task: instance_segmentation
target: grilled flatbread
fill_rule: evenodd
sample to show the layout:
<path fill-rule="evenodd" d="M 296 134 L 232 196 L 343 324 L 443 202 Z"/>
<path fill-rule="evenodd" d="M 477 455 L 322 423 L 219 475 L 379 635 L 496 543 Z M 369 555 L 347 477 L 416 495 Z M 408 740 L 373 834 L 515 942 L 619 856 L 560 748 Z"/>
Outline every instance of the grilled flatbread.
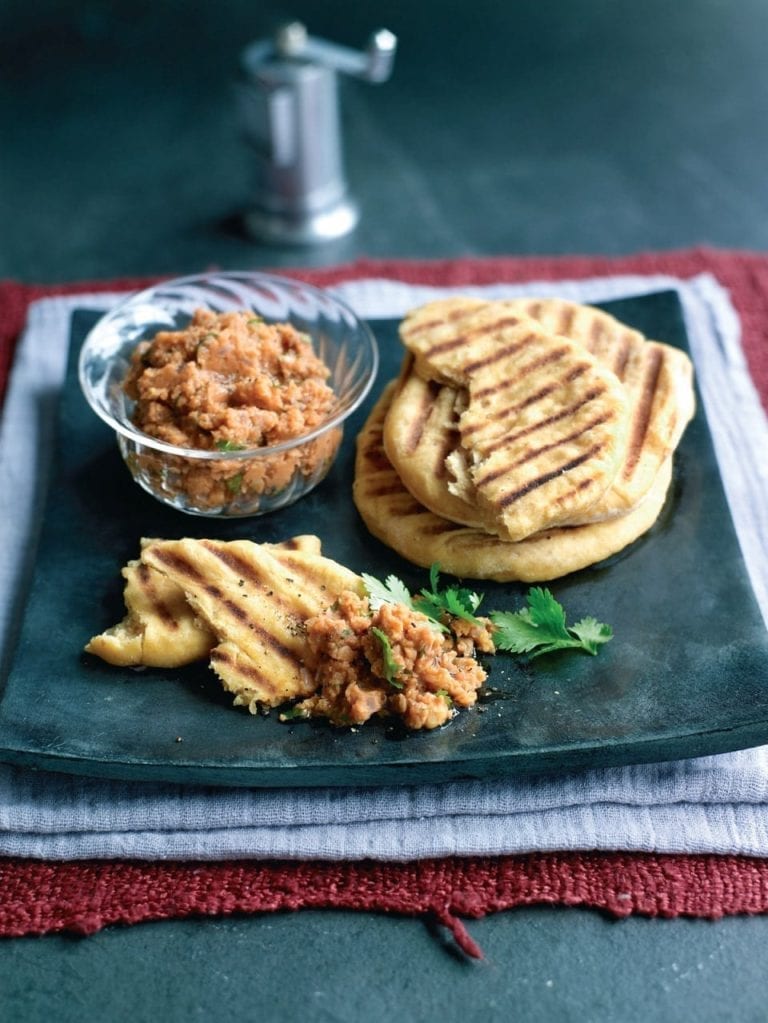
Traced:
<path fill-rule="evenodd" d="M 383 443 L 386 454 L 407 489 L 430 510 L 455 522 L 494 532 L 494 518 L 483 512 L 472 498 L 474 488 L 466 458 L 461 454 L 458 460 L 452 459 L 460 445 L 459 420 L 466 407 L 466 391 L 461 388 L 425 380 L 413 370 L 413 357 L 409 355 L 405 360 L 384 425 Z"/>
<path fill-rule="evenodd" d="M 399 333 L 403 344 L 414 356 L 416 370 L 425 380 L 463 385 L 465 378 L 463 367 L 466 360 L 466 349 L 473 341 L 482 340 L 485 334 L 497 331 L 505 326 L 513 327 L 529 318 L 517 310 L 511 310 L 507 316 L 499 317 L 494 324 L 481 318 L 490 303 L 485 300 L 460 296 L 432 301 L 409 311 L 401 323 Z"/>
<path fill-rule="evenodd" d="M 466 389 L 468 405 L 458 420 L 460 443 L 445 460 L 455 479 L 449 489 L 479 510 L 484 528 L 508 540 L 518 541 L 544 528 L 573 520 L 595 504 L 613 481 L 625 455 L 628 409 L 625 391 L 615 374 L 605 367 L 578 342 L 547 332 L 532 319 L 500 303 L 469 301 L 466 314 L 455 300 L 434 303 L 406 317 L 401 326 L 401 337 L 414 356 L 415 371 L 424 378 Z M 471 481 L 468 490 L 461 487 L 462 479 Z"/>
<path fill-rule="evenodd" d="M 181 587 L 174 581 L 139 558 L 128 563 L 121 571 L 125 579 L 124 598 L 127 614 L 120 623 L 91 639 L 84 649 L 113 665 L 122 666 L 179 667 L 206 657 L 216 642 L 215 632 L 191 608 Z M 291 554 L 296 551 L 318 555 L 322 552 L 319 538 L 312 535 L 302 535 L 275 545 L 262 545 L 286 568 L 291 567 Z M 142 553 L 158 540 L 144 538 L 141 542 Z"/>
<path fill-rule="evenodd" d="M 210 651 L 211 664 L 226 690 L 234 694 L 236 705 L 245 705 L 254 713 L 260 706 L 276 706 L 292 698 L 308 696 L 314 689 L 311 652 L 308 646 L 304 627 L 306 620 L 329 606 L 344 589 L 362 593 L 362 580 L 350 570 L 318 554 L 293 550 L 285 561 L 265 546 L 244 540 L 226 542 L 184 539 L 153 543 L 143 553 L 143 560 L 182 589 L 189 604 L 216 636 L 216 644 Z"/>
<path fill-rule="evenodd" d="M 623 514 L 637 506 L 648 493 L 661 466 L 676 447 L 695 410 L 692 363 L 684 351 L 650 340 L 601 310 L 558 299 L 529 298 L 494 303 L 509 316 L 532 317 L 547 330 L 580 342 L 622 381 L 629 402 L 629 431 L 625 456 L 613 482 L 596 503 L 560 524 L 584 524 Z M 496 531 L 477 506 L 465 453 L 459 443 L 458 420 L 466 404 L 462 389 L 423 380 L 413 369 L 413 361 L 406 361 L 386 424 L 384 438 L 387 454 L 407 488 L 429 509 L 459 523 Z M 446 320 L 441 336 L 446 342 L 457 323 L 463 323 L 483 305 L 480 300 L 451 299 L 418 309 L 413 316 L 420 327 L 415 336 L 424 355 L 430 331 Z"/>
<path fill-rule="evenodd" d="M 505 307 L 521 315 L 532 316 L 547 330 L 564 335 L 580 342 L 619 378 L 627 393 L 630 410 L 627 448 L 621 467 L 612 485 L 599 501 L 582 516 L 570 518 L 571 523 L 599 520 L 623 513 L 636 506 L 650 489 L 660 468 L 675 449 L 695 411 L 692 362 L 686 353 L 669 345 L 650 340 L 601 310 L 558 299 L 539 299 L 531 298 L 504 303 Z"/>
<path fill-rule="evenodd" d="M 429 511 L 406 489 L 386 455 L 383 444 L 384 423 L 395 387 L 393 382 L 386 388 L 358 437 L 353 494 L 356 506 L 371 533 L 413 564 L 426 567 L 438 561 L 445 572 L 466 578 L 487 579 L 499 581 L 545 582 L 589 566 L 618 553 L 651 528 L 664 506 L 672 472 L 671 457 L 664 463 L 648 496 L 636 510 L 614 519 L 588 525 L 548 529 L 518 542 L 505 541 L 484 531 L 459 525 Z"/>

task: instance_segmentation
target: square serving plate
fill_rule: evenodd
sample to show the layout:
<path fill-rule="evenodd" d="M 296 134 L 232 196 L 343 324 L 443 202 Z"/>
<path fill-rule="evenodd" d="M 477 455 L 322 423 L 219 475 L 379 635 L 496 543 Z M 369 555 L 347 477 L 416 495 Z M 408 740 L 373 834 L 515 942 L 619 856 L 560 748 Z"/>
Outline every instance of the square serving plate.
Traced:
<path fill-rule="evenodd" d="M 321 721 L 279 723 L 276 714 L 255 717 L 232 707 L 207 664 L 172 670 L 114 668 L 81 651 L 90 636 L 117 622 L 123 615 L 121 565 L 137 555 L 140 537 L 208 536 L 274 541 L 308 531 L 320 535 L 325 553 L 354 569 L 382 577 L 393 572 L 415 589 L 425 584 L 427 573 L 410 565 L 369 535 L 351 500 L 355 436 L 384 383 L 396 375 L 402 354 L 395 321 L 373 321 L 382 356 L 380 373 L 369 400 L 348 424 L 342 451 L 328 478 L 295 506 L 263 518 L 212 521 L 187 516 L 159 504 L 130 481 L 110 430 L 89 411 L 77 385 L 76 358 L 81 342 L 99 314 L 83 308 L 72 316 L 69 368 L 61 399 L 57 447 L 43 516 L 36 558 L 15 650 L 0 698 L 0 760 L 30 767 L 108 777 L 251 786 L 339 786 L 417 783 L 676 759 L 757 745 L 768 741 L 768 639 L 736 539 L 701 403 L 678 451 L 669 500 L 653 530 L 615 558 L 549 584 L 573 621 L 588 614 L 613 625 L 615 637 L 596 657 L 566 651 L 533 660 L 501 654 L 489 660 L 490 678 L 480 703 L 435 732 L 409 734 L 383 720 L 340 731 Z M 675 292 L 661 293 L 604 304 L 606 309 L 650 336 L 686 348 L 685 327 Z M 476 583 L 487 609 L 519 608 L 524 603 L 525 586 Z"/>

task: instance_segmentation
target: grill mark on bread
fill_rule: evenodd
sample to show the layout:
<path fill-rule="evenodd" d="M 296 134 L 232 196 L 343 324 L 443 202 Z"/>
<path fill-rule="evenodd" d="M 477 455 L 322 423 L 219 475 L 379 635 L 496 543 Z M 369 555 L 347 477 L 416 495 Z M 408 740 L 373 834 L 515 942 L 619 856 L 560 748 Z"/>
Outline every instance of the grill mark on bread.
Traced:
<path fill-rule="evenodd" d="M 282 658 L 292 662 L 296 661 L 295 654 L 272 633 L 258 622 L 249 616 L 247 611 L 229 599 L 222 599 L 220 605 L 257 636 L 263 642 L 264 646 Z M 213 591 L 218 588 L 212 586 L 209 590 L 210 595 L 214 596 Z"/>
<path fill-rule="evenodd" d="M 663 353 L 661 348 L 655 347 L 651 349 L 643 381 L 641 397 L 636 406 L 635 414 L 632 420 L 628 445 L 628 450 L 623 469 L 624 478 L 631 476 L 638 463 L 645 442 L 645 438 L 650 424 L 651 412 L 656 394 L 663 361 Z"/>
<path fill-rule="evenodd" d="M 599 388 L 593 388 L 586 394 L 584 398 L 570 406 L 555 413 L 514 433 L 502 437 L 484 449 L 486 457 L 505 445 L 516 441 L 532 434 L 543 428 L 573 416 L 583 405 L 599 396 L 603 390 Z"/>
<path fill-rule="evenodd" d="M 429 381 L 421 394 L 419 407 L 413 417 L 405 444 L 408 454 L 412 454 L 416 451 L 423 436 L 424 430 L 434 408 L 434 403 L 440 391 L 440 386 L 433 381 Z"/>
<path fill-rule="evenodd" d="M 448 520 L 437 519 L 437 516 L 430 516 L 438 520 L 433 522 L 427 523 L 420 527 L 421 533 L 425 536 L 434 536 L 461 531 L 466 527 Z"/>
<path fill-rule="evenodd" d="M 192 580 L 227 613 L 241 624 L 246 626 L 260 637 L 269 648 L 285 659 L 294 660 L 292 652 L 271 633 L 259 623 L 250 618 L 248 612 L 226 596 L 219 587 L 207 581 L 203 574 L 187 559 L 180 555 L 155 548 L 153 555 L 177 573 Z"/>
<path fill-rule="evenodd" d="M 594 417 L 591 421 L 575 430 L 565 437 L 560 437 L 549 443 L 529 450 L 516 460 L 501 467 L 486 475 L 481 475 L 475 481 L 478 486 L 494 481 L 516 468 L 540 456 L 556 449 L 564 444 L 570 443 L 582 436 L 590 430 L 604 424 L 614 417 L 606 413 L 600 416 Z"/>
<path fill-rule="evenodd" d="M 592 320 L 590 327 L 589 336 L 592 342 L 596 344 L 603 338 L 604 334 L 603 324 L 601 320 L 595 317 Z"/>
<path fill-rule="evenodd" d="M 387 464 L 379 449 L 376 449 L 364 452 L 363 456 L 377 472 L 385 469 Z"/>
<path fill-rule="evenodd" d="M 615 355 L 612 369 L 618 378 L 623 382 L 632 347 L 630 336 L 624 335 Z"/>
<path fill-rule="evenodd" d="M 207 541 L 203 541 L 202 545 L 236 575 L 241 578 L 256 586 L 264 585 L 265 573 L 257 571 L 257 566 L 246 560 L 233 551 L 225 549 Z"/>
<path fill-rule="evenodd" d="M 380 429 L 371 433 L 371 446 L 363 450 L 362 455 L 371 465 L 376 471 L 381 471 L 389 467 L 390 463 L 384 452 L 383 445 L 383 430 Z"/>
<path fill-rule="evenodd" d="M 475 310 L 474 306 L 462 307 L 454 310 L 442 317 L 423 322 L 419 324 L 407 324 L 407 331 L 412 336 L 429 331 L 444 325 L 455 322 L 465 317 Z"/>
<path fill-rule="evenodd" d="M 464 368 L 464 375 L 468 377 L 479 370 L 487 368 L 525 348 L 533 339 L 533 335 L 526 335 L 524 338 L 507 345 L 501 346 L 482 358 L 469 363 Z M 489 332 L 487 328 L 469 335 L 466 340 L 470 341 L 478 333 L 485 333 Z M 518 323 L 516 319 L 511 323 Z M 502 320 L 500 325 L 504 325 Z"/>
<path fill-rule="evenodd" d="M 552 350 L 520 367 L 513 377 L 499 381 L 473 392 L 474 401 L 497 395 L 502 391 L 518 383 L 533 372 L 544 367 L 560 361 L 569 349 L 565 346 Z M 467 369 L 468 373 L 478 368 L 485 367 L 495 361 L 495 353 L 493 358 L 472 364 Z M 524 341 L 501 352 L 501 355 L 510 354 L 525 346 L 532 338 L 528 337 Z M 551 389 L 558 385 L 558 381 L 553 381 Z M 586 366 L 580 369 L 580 373 L 585 372 Z M 573 375 L 569 374 L 566 380 L 570 380 Z"/>
<path fill-rule="evenodd" d="M 481 548 L 496 547 L 499 542 L 499 538 L 490 534 L 486 535 L 482 535 L 465 531 L 460 539 L 463 546 L 468 549 L 477 548 Z"/>
<path fill-rule="evenodd" d="M 576 495 L 593 486 L 594 480 L 590 477 L 589 477 L 581 481 L 568 492 L 560 496 L 555 498 L 556 503 L 560 504 L 564 504 L 572 499 Z"/>
<path fill-rule="evenodd" d="M 217 605 L 225 610 L 240 623 L 248 623 L 248 614 L 246 610 L 224 595 L 223 591 L 215 584 L 205 583 L 202 588 L 217 604 Z"/>
<path fill-rule="evenodd" d="M 389 481 L 391 482 L 382 483 L 376 486 L 367 488 L 368 494 L 372 497 L 385 497 L 400 492 L 402 488 L 402 484 L 398 481 Z"/>
<path fill-rule="evenodd" d="M 501 423 L 512 417 L 556 391 L 564 384 L 571 383 L 586 372 L 587 366 L 583 364 L 570 371 L 562 380 L 553 380 L 515 405 L 509 406 L 484 423 L 478 420 L 463 427 L 462 435 L 467 438 L 479 430 L 486 429 L 489 423 Z M 500 444 L 520 438 L 531 432 L 574 414 L 588 401 L 593 401 L 604 392 L 604 388 L 592 388 L 581 402 L 570 406 L 561 413 L 555 414 L 512 435 L 506 436 L 489 448 L 485 449 L 487 453 L 497 448 Z"/>
<path fill-rule="evenodd" d="M 270 586 L 270 600 L 284 609 L 291 610 L 291 603 L 273 590 L 269 582 L 272 575 L 272 569 L 268 567 L 263 571 L 259 571 L 257 566 L 245 559 L 241 555 L 226 548 L 220 547 L 207 541 L 203 541 L 203 546 L 238 577 L 257 587 Z M 317 593 L 318 590 L 310 572 L 304 567 L 291 558 L 290 569 L 291 575 L 297 579 L 305 591 Z M 280 562 L 284 570 L 288 567 L 284 562 Z"/>
<path fill-rule="evenodd" d="M 254 665 L 246 665 L 239 661 L 235 662 L 226 651 L 214 647 L 210 654 L 211 661 L 216 664 L 225 665 L 230 671 L 235 672 L 250 682 L 258 685 L 260 689 L 264 690 L 268 693 L 276 695 L 277 690 L 272 681 Z"/>
<path fill-rule="evenodd" d="M 485 428 L 489 422 L 497 423 L 505 421 L 556 391 L 564 384 L 571 383 L 584 373 L 587 368 L 585 364 L 569 372 L 563 380 L 554 380 L 544 386 L 515 405 L 509 406 L 491 418 L 485 423 L 478 421 L 469 424 L 463 429 L 464 436 L 470 436 L 477 431 Z M 603 391 L 594 391 L 590 400 L 594 400 Z"/>
<path fill-rule="evenodd" d="M 573 323 L 577 309 L 573 306 L 569 305 L 563 309 L 561 322 L 558 333 L 568 336 L 571 329 L 572 329 Z"/>
<path fill-rule="evenodd" d="M 512 378 L 507 380 L 499 381 L 493 384 L 477 390 L 473 396 L 476 400 L 482 399 L 496 395 L 512 386 L 515 382 Z"/>
<path fill-rule="evenodd" d="M 500 508 L 506 508 L 534 490 L 543 486 L 557 477 L 576 468 L 600 452 L 602 445 L 596 444 L 587 451 L 556 468 L 529 481 L 521 487 L 501 497 L 497 503 Z"/>
<path fill-rule="evenodd" d="M 506 327 L 516 326 L 521 322 L 518 316 L 507 316 L 469 330 L 465 333 L 457 335 L 429 346 L 423 353 L 423 357 L 428 360 L 437 355 L 441 355 L 465 346 L 471 345 L 473 341 L 486 335 L 491 334 Z M 444 321 L 438 321 L 431 326 L 441 326 Z M 473 367 L 468 365 L 465 370 L 470 373 Z M 495 352 L 492 361 L 495 361 L 496 355 Z M 412 338 L 414 332 L 409 332 Z M 462 312 L 462 316 L 467 314 Z M 455 319 L 461 317 L 451 317 Z"/>
<path fill-rule="evenodd" d="M 145 595 L 151 605 L 150 613 L 154 612 L 168 629 L 175 631 L 179 629 L 179 624 L 174 615 L 163 601 L 159 599 L 153 581 L 153 576 L 149 566 L 140 561 L 137 572 L 138 580 Z"/>
<path fill-rule="evenodd" d="M 205 584 L 205 578 L 189 560 L 173 552 L 169 552 L 158 546 L 153 548 L 152 553 L 155 558 L 171 569 L 199 584 Z"/>
<path fill-rule="evenodd" d="M 425 357 L 428 359 L 436 355 L 444 354 L 461 347 L 467 343 L 465 336 L 458 336 L 431 346 L 425 354 Z"/>
<path fill-rule="evenodd" d="M 404 516 L 410 516 L 410 517 L 422 515 L 425 513 L 425 508 L 408 493 L 408 499 L 399 506 L 399 513 Z M 401 483 L 397 490 L 402 491 L 403 486 Z"/>

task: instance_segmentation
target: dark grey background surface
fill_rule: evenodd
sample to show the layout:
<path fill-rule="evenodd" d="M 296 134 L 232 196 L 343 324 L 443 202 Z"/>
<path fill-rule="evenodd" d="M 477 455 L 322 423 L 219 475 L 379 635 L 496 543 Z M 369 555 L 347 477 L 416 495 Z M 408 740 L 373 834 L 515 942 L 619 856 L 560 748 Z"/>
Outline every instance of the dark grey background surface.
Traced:
<path fill-rule="evenodd" d="M 137 274 L 174 274 L 205 269 L 324 265 L 364 256 L 416 257 L 579 252 L 619 253 L 699 244 L 768 249 L 768 6 L 760 0 L 543 0 L 342 4 L 217 2 L 6 0 L 0 18 L 0 276 L 47 282 Z M 484 963 L 466 963 L 420 922 L 343 913 L 309 913 L 219 921 L 162 923 L 109 931 L 85 940 L 57 937 L 16 940 L 0 944 L 0 1014 L 11 1020 L 357 1019 L 602 1021 L 765 1020 L 764 978 L 768 963 L 768 919 L 609 921 L 578 910 L 531 909 L 506 913 L 469 926 L 488 956 Z M 305 19 L 313 32 L 357 47 L 378 24 L 397 32 L 401 47 L 393 80 L 382 87 L 347 81 L 342 89 L 348 176 L 364 210 L 355 236 L 316 251 L 277 251 L 251 244 L 239 232 L 239 216 L 250 201 L 251 165 L 235 124 L 231 88 L 241 47 L 295 15 Z"/>

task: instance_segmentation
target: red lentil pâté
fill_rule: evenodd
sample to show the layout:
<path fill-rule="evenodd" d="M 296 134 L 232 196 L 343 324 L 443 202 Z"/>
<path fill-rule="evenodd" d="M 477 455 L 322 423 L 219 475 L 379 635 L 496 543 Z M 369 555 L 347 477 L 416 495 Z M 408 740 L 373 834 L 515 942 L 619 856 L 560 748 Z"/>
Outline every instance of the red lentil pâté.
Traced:
<path fill-rule="evenodd" d="M 487 673 L 476 659 L 475 652 L 494 653 L 490 620 L 480 618 L 475 624 L 460 618 L 447 619 L 448 631 L 443 633 L 427 616 L 402 604 L 383 604 L 373 612 L 367 599 L 345 590 L 331 608 L 307 620 L 308 646 L 315 660 L 316 693 L 297 705 L 299 716 L 327 718 L 336 725 L 360 725 L 373 716 L 399 717 L 408 729 L 431 729 L 446 723 L 459 709 L 474 705 Z M 393 680 L 388 677 L 383 646 L 374 629 L 385 635 L 398 670 Z"/>
<path fill-rule="evenodd" d="M 124 385 L 125 393 L 135 401 L 133 424 L 150 436 L 175 446 L 200 450 L 230 452 L 267 447 L 301 436 L 322 425 L 332 408 L 336 396 L 327 382 L 330 370 L 313 351 L 310 339 L 288 323 L 268 324 L 248 311 L 218 313 L 198 308 L 184 330 L 158 332 L 153 339 L 137 345 Z M 298 447 L 266 457 L 211 461 L 173 458 L 147 451 L 142 469 L 153 471 L 152 459 L 158 460 L 158 471 L 175 470 L 177 489 L 202 506 L 226 505 L 239 496 L 278 492 L 291 483 L 297 471 L 309 477 L 334 456 L 342 435 L 337 427 Z"/>

